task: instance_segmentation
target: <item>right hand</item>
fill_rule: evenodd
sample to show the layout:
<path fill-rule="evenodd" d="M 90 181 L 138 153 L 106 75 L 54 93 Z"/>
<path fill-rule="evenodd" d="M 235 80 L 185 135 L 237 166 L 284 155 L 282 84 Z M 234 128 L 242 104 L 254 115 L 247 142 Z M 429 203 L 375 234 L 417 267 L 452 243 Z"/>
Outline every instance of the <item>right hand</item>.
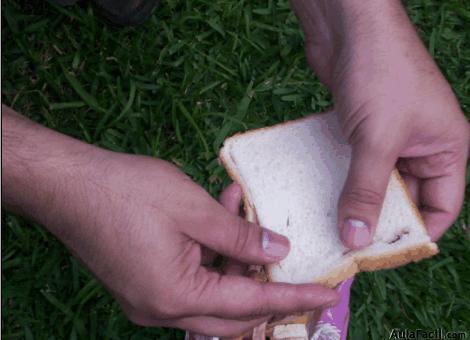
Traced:
<path fill-rule="evenodd" d="M 351 163 L 338 205 L 338 225 L 344 244 L 351 248 L 360 248 L 368 245 L 372 242 L 392 170 L 396 165 L 401 172 L 422 215 L 430 237 L 434 242 L 445 232 L 457 217 L 464 198 L 466 164 L 469 153 L 470 129 L 450 86 L 423 45 L 410 22 L 400 1 L 315 1 L 293 0 L 293 5 L 305 31 L 307 60 L 323 83 L 331 90 L 342 129 L 345 137 L 352 147 Z"/>
<path fill-rule="evenodd" d="M 246 221 L 227 210 L 174 166 L 167 162 L 147 157 L 106 152 L 99 165 L 92 167 L 92 178 L 81 177 L 78 187 L 68 192 L 67 200 L 68 209 L 62 209 L 61 225 L 66 224 L 67 230 L 58 235 L 97 276 L 117 299 L 128 318 L 139 325 L 176 327 L 211 336 L 236 336 L 267 320 L 272 314 L 287 314 L 306 311 L 337 302 L 337 294 L 332 290 L 312 284 L 259 283 L 232 270 L 222 275 L 206 264 L 211 251 L 243 263 L 262 264 L 277 262 L 288 254 L 289 244 L 286 238 Z"/>

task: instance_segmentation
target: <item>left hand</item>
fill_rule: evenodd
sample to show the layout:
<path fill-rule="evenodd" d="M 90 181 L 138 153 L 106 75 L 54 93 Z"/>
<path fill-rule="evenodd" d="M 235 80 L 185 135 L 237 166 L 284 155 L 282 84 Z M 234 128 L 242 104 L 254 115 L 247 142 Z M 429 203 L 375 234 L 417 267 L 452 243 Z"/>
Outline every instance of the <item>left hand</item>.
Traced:
<path fill-rule="evenodd" d="M 5 107 L 2 119 L 2 150 L 5 157 L 2 161 L 2 204 L 9 209 L 25 214 L 42 224 L 62 241 L 96 276 L 114 296 L 130 320 L 144 326 L 176 327 L 216 336 L 235 336 L 263 322 L 273 314 L 302 312 L 336 302 L 338 297 L 333 290 L 313 284 L 262 283 L 240 275 L 223 274 L 208 265 L 208 249 L 244 263 L 260 265 L 277 262 L 286 256 L 289 250 L 289 242 L 285 237 L 232 214 L 171 163 L 149 157 L 110 152 L 46 129 Z M 239 190 L 234 197 L 223 195 L 223 200 L 235 210 L 234 204 L 240 196 Z"/>

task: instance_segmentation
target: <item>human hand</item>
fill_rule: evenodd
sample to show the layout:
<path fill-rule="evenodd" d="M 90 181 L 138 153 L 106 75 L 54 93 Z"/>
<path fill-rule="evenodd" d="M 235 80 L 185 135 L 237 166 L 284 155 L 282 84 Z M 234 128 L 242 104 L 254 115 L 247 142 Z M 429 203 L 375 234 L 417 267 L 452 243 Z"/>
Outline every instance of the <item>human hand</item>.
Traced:
<path fill-rule="evenodd" d="M 331 90 L 345 137 L 352 146 L 352 162 L 339 203 L 338 222 L 342 238 L 347 246 L 355 248 L 370 244 L 378 220 L 390 174 L 395 164 L 401 172 L 414 200 L 417 204 L 433 241 L 437 240 L 455 220 L 462 204 L 465 185 L 465 170 L 469 146 L 469 126 L 449 85 L 419 39 L 399 1 L 377 1 L 372 3 L 360 1 L 298 1 L 291 1 L 306 33 L 306 53 L 310 64 L 321 80 Z"/>
<path fill-rule="evenodd" d="M 234 182 L 224 188 L 219 197 L 220 204 L 231 213 L 237 216 L 240 214 L 240 206 L 242 198 L 242 190 L 238 184 Z M 229 258 L 224 260 L 220 268 L 223 274 L 245 276 L 249 275 L 249 265 L 231 258 Z M 186 339 L 208 339 L 209 337 L 190 332 L 186 332 Z M 216 259 L 216 253 L 209 251 L 205 256 L 207 263 L 210 263 Z M 251 332 L 251 329 L 247 330 Z"/>
<path fill-rule="evenodd" d="M 278 261 L 286 255 L 289 247 L 287 239 L 232 215 L 239 203 L 240 189 L 233 185 L 221 195 L 221 200 L 230 210 L 225 209 L 186 176 L 169 163 L 144 157 L 116 155 L 109 166 L 120 170 L 116 176 L 111 175 L 105 185 L 113 197 L 122 203 L 113 206 L 103 217 L 103 229 L 109 229 L 110 235 L 102 238 L 108 240 L 114 235 L 119 235 L 120 242 L 113 241 L 109 248 L 103 253 L 95 271 L 115 295 L 130 319 L 140 325 L 178 327 L 208 335 L 227 336 L 238 335 L 269 318 L 271 314 L 310 310 L 321 305 L 327 304 L 336 299 L 336 292 L 313 285 L 262 284 L 241 275 L 242 265 L 232 260 L 225 276 L 204 265 L 210 261 L 210 253 L 207 248 L 243 263 L 264 264 Z M 262 246 L 269 239 L 272 244 Z M 113 216 L 113 223 L 107 216 Z M 120 258 L 117 264 L 113 258 Z M 127 197 L 123 202 L 119 197 Z M 114 272 L 110 278 L 109 271 Z M 122 225 L 117 221 L 125 221 Z M 139 287 L 137 293 L 134 287 Z"/>
<path fill-rule="evenodd" d="M 309 310 L 334 301 L 337 297 L 334 291 L 314 285 L 263 284 L 232 272 L 228 275 L 222 275 L 212 268 L 204 265 L 210 260 L 209 249 L 244 263 L 261 264 L 276 262 L 286 256 L 289 248 L 288 240 L 283 237 L 244 220 L 226 210 L 172 164 L 146 157 L 115 154 L 102 165 L 107 169 L 98 181 L 100 188 L 90 203 L 94 208 L 94 214 L 80 223 L 84 225 L 93 224 L 96 231 L 94 241 L 76 242 L 71 247 L 90 267 L 116 297 L 128 317 L 135 323 L 146 326 L 177 327 L 208 335 L 227 336 L 237 335 L 263 322 L 274 313 L 289 313 Z M 226 193 L 221 200 L 233 204 L 234 200 Z"/>
<path fill-rule="evenodd" d="M 248 222 L 230 212 L 170 163 L 148 157 L 113 153 L 82 143 L 40 126 L 4 107 L 2 146 L 4 153 L 2 190 L 4 194 L 3 204 L 9 209 L 26 214 L 44 225 L 72 250 L 74 254 L 86 264 L 116 298 L 131 321 L 144 326 L 177 327 L 208 335 L 225 336 L 237 335 L 263 322 L 273 314 L 287 314 L 309 310 L 336 302 L 337 294 L 332 290 L 311 284 L 295 285 L 276 283 L 260 283 L 236 273 L 236 261 L 252 264 L 265 264 L 279 261 L 288 254 L 289 244 L 286 238 Z M 214 252 L 232 259 L 232 269 L 221 275 L 209 263 Z M 220 199 L 231 206 L 241 194 L 232 186 Z"/>

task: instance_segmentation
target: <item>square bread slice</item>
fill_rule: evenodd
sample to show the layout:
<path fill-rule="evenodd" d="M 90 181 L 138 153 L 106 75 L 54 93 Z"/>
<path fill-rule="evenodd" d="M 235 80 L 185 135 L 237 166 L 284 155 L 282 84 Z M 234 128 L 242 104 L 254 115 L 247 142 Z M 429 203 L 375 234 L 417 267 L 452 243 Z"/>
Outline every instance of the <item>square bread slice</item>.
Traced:
<path fill-rule="evenodd" d="M 436 244 L 431 242 L 419 213 L 409 196 L 398 171 L 394 170 L 391 175 L 383 206 L 372 244 L 360 250 L 352 251 L 344 246 L 340 240 L 337 225 L 337 203 L 348 171 L 351 155 L 351 149 L 342 136 L 336 113 L 330 112 L 310 116 L 270 127 L 249 131 L 226 139 L 220 153 L 220 159 L 232 179 L 242 187 L 247 218 L 288 237 L 291 244 L 291 250 L 287 257 L 279 263 L 268 266 L 265 270 L 270 281 L 296 283 L 316 282 L 331 287 L 360 271 L 369 271 L 396 267 L 434 255 L 439 251 Z"/>

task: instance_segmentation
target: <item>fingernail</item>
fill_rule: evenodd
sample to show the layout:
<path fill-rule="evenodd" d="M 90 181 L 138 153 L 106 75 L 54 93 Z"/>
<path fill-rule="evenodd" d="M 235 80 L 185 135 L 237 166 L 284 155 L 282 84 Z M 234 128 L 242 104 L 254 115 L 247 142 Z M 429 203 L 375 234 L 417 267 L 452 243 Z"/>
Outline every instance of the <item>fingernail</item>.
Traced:
<path fill-rule="evenodd" d="M 270 257 L 277 259 L 281 259 L 287 256 L 290 249 L 290 247 L 288 239 L 280 235 L 269 230 L 264 229 L 262 233 L 262 247 L 265 253 Z"/>
<path fill-rule="evenodd" d="M 347 219 L 344 224 L 342 231 L 342 238 L 345 243 L 350 246 L 354 248 L 358 248 L 363 247 L 371 243 L 371 236 L 370 229 L 365 222 L 357 219 Z"/>

